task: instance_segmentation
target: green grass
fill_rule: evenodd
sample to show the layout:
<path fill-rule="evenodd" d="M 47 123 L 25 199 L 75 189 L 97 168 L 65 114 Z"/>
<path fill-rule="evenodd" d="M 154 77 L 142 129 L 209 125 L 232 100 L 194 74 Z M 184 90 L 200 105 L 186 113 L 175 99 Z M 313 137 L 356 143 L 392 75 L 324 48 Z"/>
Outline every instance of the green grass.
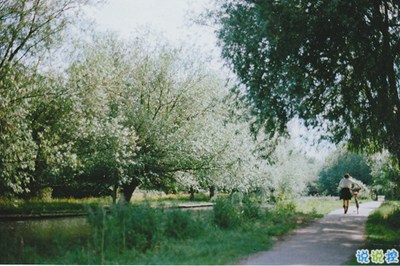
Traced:
<path fill-rule="evenodd" d="M 297 210 L 303 213 L 313 213 L 321 217 L 326 214 L 336 209 L 341 208 L 341 203 L 337 198 L 333 197 L 303 197 L 305 198 L 301 198 L 295 202 L 296 210 Z"/>
<path fill-rule="evenodd" d="M 21 215 L 44 214 L 74 213 L 80 213 L 85 212 L 89 206 L 95 207 L 93 206 L 105 205 L 110 203 L 107 199 L 97 198 L 88 198 L 86 199 L 60 199 L 38 200 L 40 199 L 25 200 L 17 199 L 19 200 L 0 199 L 0 215 Z"/>
<path fill-rule="evenodd" d="M 369 216 L 366 227 L 367 239 L 370 245 L 383 245 L 389 248 L 396 244 L 398 248 L 400 244 L 400 201 L 391 201 L 386 203 L 385 203 L 375 212 Z"/>
<path fill-rule="evenodd" d="M 373 250 L 382 249 L 384 253 L 389 249 L 396 249 L 400 252 L 400 201 L 388 201 L 383 204 L 375 211 L 369 215 L 366 225 L 366 236 L 367 242 L 364 247 L 360 247 L 363 249 Z M 353 265 L 358 265 L 356 258 L 354 257 L 347 263 Z M 375 264 L 371 262 L 370 264 Z"/>
<path fill-rule="evenodd" d="M 42 226 L 33 222 L 23 230 L 13 228 L 13 224 L 8 228 L 0 226 L 0 264 L 18 263 L 16 264 L 44 264 L 230 264 L 237 263 L 241 258 L 256 252 L 270 249 L 276 239 L 297 227 L 305 225 L 329 211 L 339 201 L 331 199 L 318 200 L 317 198 L 305 199 L 297 202 L 295 211 L 291 208 L 260 208 L 256 198 L 225 198 L 217 203 L 217 209 L 205 211 L 185 211 L 148 207 L 149 202 L 141 204 L 111 206 L 107 211 L 100 207 L 92 207 L 88 221 L 83 224 L 84 218 L 75 220 L 75 225 L 67 219 L 64 224 L 56 223 L 52 225 L 47 224 Z M 162 206 L 162 201 L 156 200 L 150 203 L 159 202 Z M 224 218 L 234 222 L 223 222 Z"/>

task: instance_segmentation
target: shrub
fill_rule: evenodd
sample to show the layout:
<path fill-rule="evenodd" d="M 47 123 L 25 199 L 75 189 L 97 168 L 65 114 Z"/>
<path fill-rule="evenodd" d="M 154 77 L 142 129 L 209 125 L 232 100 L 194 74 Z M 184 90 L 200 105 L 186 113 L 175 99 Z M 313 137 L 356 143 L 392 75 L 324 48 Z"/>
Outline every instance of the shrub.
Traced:
<path fill-rule="evenodd" d="M 109 211 L 106 212 L 104 208 L 100 208 L 94 211 L 91 211 L 89 217 L 89 222 L 94 229 L 94 247 L 103 254 L 107 250 L 112 250 L 117 251 L 121 249 L 132 248 L 142 251 L 149 249 L 155 246 L 161 236 L 162 230 L 162 224 L 160 220 L 161 214 L 160 210 L 144 206 L 133 207 L 125 204 L 118 204 L 112 206 Z"/>
<path fill-rule="evenodd" d="M 387 222 L 388 226 L 394 229 L 399 229 L 400 227 L 400 208 L 398 208 L 396 209 L 388 215 L 387 220 Z"/>
<path fill-rule="evenodd" d="M 160 219 L 161 218 L 160 211 L 156 209 L 152 208 L 148 206 L 139 206 L 141 207 L 129 208 L 127 209 L 130 211 L 125 217 L 127 218 L 123 222 L 123 231 L 125 235 L 126 246 L 129 248 L 133 247 L 140 250 L 145 250 L 150 248 L 154 246 L 157 242 L 161 236 L 162 230 Z"/>
<path fill-rule="evenodd" d="M 249 219 L 257 219 L 261 217 L 262 216 L 262 212 L 260 206 L 261 205 L 259 200 L 256 196 L 248 195 L 246 196 L 244 196 L 242 200 L 242 204 L 243 214 L 244 218 Z"/>
<path fill-rule="evenodd" d="M 240 193 L 234 193 L 229 197 L 221 199 L 220 197 L 217 201 L 214 207 L 214 220 L 217 225 L 222 228 L 230 228 L 241 225 L 247 221 L 260 218 L 263 214 L 261 207 L 261 203 L 259 199 L 254 195 L 248 194 L 244 195 Z"/>
<path fill-rule="evenodd" d="M 44 188 L 40 190 L 39 189 L 38 195 L 38 199 L 43 200 L 51 200 L 52 198 L 52 196 L 53 188 L 49 187 L 45 187 L 47 188 Z"/>
<path fill-rule="evenodd" d="M 234 203 L 231 197 L 227 197 L 229 198 L 218 198 L 215 205 L 214 206 L 213 211 L 214 209 L 214 220 L 217 225 L 222 228 L 231 228 L 237 226 L 241 223 L 241 217 L 240 210 L 238 205 Z"/>
<path fill-rule="evenodd" d="M 194 237 L 201 235 L 204 231 L 205 225 L 201 221 L 194 218 L 194 213 L 189 211 L 173 210 L 174 211 L 167 212 L 166 219 L 165 232 L 165 236 L 177 239 L 184 239 Z"/>

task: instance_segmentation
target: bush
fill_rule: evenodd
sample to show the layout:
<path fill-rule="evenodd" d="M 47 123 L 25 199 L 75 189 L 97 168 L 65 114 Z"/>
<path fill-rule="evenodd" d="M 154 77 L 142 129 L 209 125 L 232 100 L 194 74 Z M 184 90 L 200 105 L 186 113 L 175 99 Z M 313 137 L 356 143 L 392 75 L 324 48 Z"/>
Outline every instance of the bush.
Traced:
<path fill-rule="evenodd" d="M 250 220 L 256 219 L 260 218 L 263 214 L 260 201 L 255 195 L 248 194 L 244 195 L 240 193 L 233 193 L 230 197 L 221 199 L 222 198 L 217 199 L 216 203 L 214 207 L 214 220 L 217 225 L 222 228 L 230 228 L 241 225 Z"/>
<path fill-rule="evenodd" d="M 88 219 L 89 223 L 93 229 L 93 241 L 91 245 L 97 254 L 101 255 L 101 263 L 107 263 L 103 256 L 109 257 L 117 255 L 124 250 L 131 250 L 140 252 L 144 252 L 157 246 L 167 237 L 177 239 L 185 239 L 198 236 L 204 233 L 206 226 L 202 219 L 195 220 L 197 213 L 178 210 L 166 210 L 157 208 L 153 208 L 146 204 L 137 206 L 125 204 L 116 204 L 107 209 L 103 208 L 93 209 L 90 210 Z"/>
<path fill-rule="evenodd" d="M 43 200 L 51 200 L 52 198 L 52 196 L 53 188 L 49 187 L 45 187 L 47 188 L 44 188 L 40 190 L 39 189 L 38 195 L 38 199 Z"/>
<path fill-rule="evenodd" d="M 162 216 L 160 210 L 144 206 L 133 207 L 125 204 L 118 204 L 112 206 L 108 212 L 103 208 L 100 208 L 94 211 L 91 211 L 89 217 L 89 223 L 94 227 L 94 247 L 102 253 L 106 250 L 121 250 L 119 249 L 133 248 L 137 250 L 144 251 L 155 246 L 161 236 L 162 230 L 160 219 Z"/>
<path fill-rule="evenodd" d="M 387 222 L 388 226 L 394 229 L 399 229 L 400 227 L 400 209 L 398 208 L 393 211 L 393 212 L 389 214 L 387 218 Z"/>
<path fill-rule="evenodd" d="M 262 216 L 262 212 L 260 206 L 261 204 L 258 198 L 255 196 L 247 195 L 249 196 L 244 196 L 242 200 L 243 216 L 247 219 L 257 219 L 261 217 Z"/>
<path fill-rule="evenodd" d="M 241 223 L 241 217 L 240 210 L 238 205 L 234 203 L 231 197 L 227 197 L 229 198 L 218 198 L 215 205 L 214 206 L 213 211 L 214 209 L 214 220 L 217 225 L 222 228 L 231 228 L 237 226 Z"/>
<path fill-rule="evenodd" d="M 205 225 L 198 220 L 195 220 L 192 212 L 186 211 L 176 210 L 168 212 L 166 216 L 165 235 L 172 238 L 179 239 L 184 239 L 194 237 L 201 235 L 204 231 Z"/>

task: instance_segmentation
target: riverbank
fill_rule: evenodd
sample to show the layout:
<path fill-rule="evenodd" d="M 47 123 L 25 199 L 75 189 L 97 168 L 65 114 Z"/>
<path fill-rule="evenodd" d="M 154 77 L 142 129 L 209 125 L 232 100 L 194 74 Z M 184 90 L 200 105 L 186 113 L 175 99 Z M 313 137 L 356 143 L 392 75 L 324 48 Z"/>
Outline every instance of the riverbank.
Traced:
<path fill-rule="evenodd" d="M 14 221 L 21 220 L 42 219 L 63 218 L 85 216 L 89 214 L 89 209 L 101 207 L 107 210 L 110 208 L 110 203 L 101 202 L 93 203 L 84 203 L 59 202 L 33 201 L 21 203 L 16 207 L 8 205 L 0 205 L 0 221 Z M 200 210 L 211 209 L 214 205 L 214 203 L 194 202 L 186 202 L 188 203 L 171 204 L 167 205 L 161 204 L 162 208 L 171 209 Z M 154 207 L 159 206 L 153 204 Z"/>
<path fill-rule="evenodd" d="M 112 204 L 111 198 L 107 197 L 101 198 L 90 198 L 76 199 L 72 198 L 64 199 L 33 199 L 29 200 L 15 199 L 8 199 L 0 198 L 0 220 L 18 220 L 67 217 L 80 216 L 84 216 L 88 214 L 88 210 L 91 209 L 101 207 L 108 209 Z M 194 201 L 189 201 L 189 194 L 183 194 L 171 195 L 147 194 L 142 192 L 134 195 L 131 204 L 147 204 L 151 206 L 160 206 L 168 208 L 181 208 L 185 209 L 200 208 L 210 208 L 214 203 L 210 201 L 208 196 L 203 194 L 197 194 Z"/>
<path fill-rule="evenodd" d="M 295 228 L 303 226 L 323 215 L 316 212 L 315 206 L 321 206 L 336 205 L 337 201 L 310 199 L 308 203 L 310 212 L 304 213 L 300 209 L 296 211 L 289 206 L 283 206 L 265 211 L 259 212 L 259 208 L 250 201 L 240 205 L 230 205 L 234 203 L 229 201 L 213 210 L 206 210 L 193 212 L 176 209 L 166 212 L 161 208 L 150 208 L 143 206 L 131 206 L 112 208 L 106 216 L 102 207 L 95 210 L 86 218 L 71 218 L 73 222 L 63 219 L 63 225 L 59 226 L 58 223 L 48 222 L 41 228 L 39 221 L 27 221 L 27 226 L 22 231 L 20 222 L 15 226 L 7 221 L 8 227 L 1 230 L 2 240 L 0 251 L 0 263 L 7 264 L 11 263 L 24 264 L 140 264 L 231 264 L 237 262 L 239 258 L 258 251 L 269 249 L 276 238 L 280 237 Z M 329 207 L 325 207 L 324 210 L 329 211 Z M 85 221 L 84 226 L 80 223 Z"/>

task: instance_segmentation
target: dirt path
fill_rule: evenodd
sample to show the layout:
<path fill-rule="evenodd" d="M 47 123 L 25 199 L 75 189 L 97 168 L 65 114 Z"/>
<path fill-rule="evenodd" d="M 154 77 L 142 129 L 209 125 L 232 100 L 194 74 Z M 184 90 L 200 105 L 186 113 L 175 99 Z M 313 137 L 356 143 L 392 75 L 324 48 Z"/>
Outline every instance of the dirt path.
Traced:
<path fill-rule="evenodd" d="M 272 250 L 255 254 L 239 262 L 242 265 L 337 265 L 344 264 L 348 259 L 356 254 L 356 250 L 362 246 L 365 240 L 364 230 L 365 228 L 365 223 L 370 212 L 374 210 L 380 206 L 381 202 L 373 201 L 360 204 L 359 214 L 357 214 L 355 206 L 350 206 L 348 214 L 344 215 L 342 209 L 338 209 L 332 212 L 308 226 L 294 231 L 294 232 L 275 244 Z"/>

